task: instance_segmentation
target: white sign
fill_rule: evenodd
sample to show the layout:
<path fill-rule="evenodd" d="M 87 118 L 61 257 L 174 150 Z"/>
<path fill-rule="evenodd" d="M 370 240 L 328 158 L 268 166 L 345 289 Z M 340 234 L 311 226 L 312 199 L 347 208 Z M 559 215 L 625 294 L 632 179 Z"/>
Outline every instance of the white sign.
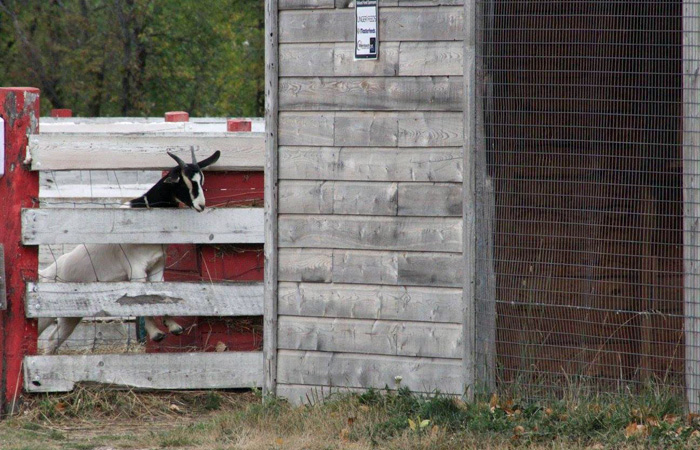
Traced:
<path fill-rule="evenodd" d="M 356 23 L 355 46 L 355 59 L 377 59 L 378 55 L 378 15 L 377 0 L 356 0 Z"/>

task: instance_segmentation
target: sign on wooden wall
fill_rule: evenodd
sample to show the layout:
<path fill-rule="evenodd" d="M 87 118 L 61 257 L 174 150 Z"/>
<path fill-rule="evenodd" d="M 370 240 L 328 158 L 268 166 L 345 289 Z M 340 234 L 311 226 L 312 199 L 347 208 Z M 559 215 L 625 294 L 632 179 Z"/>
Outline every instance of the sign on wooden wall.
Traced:
<path fill-rule="evenodd" d="M 356 24 L 355 59 L 377 59 L 378 55 L 378 17 L 377 0 L 357 0 L 356 5 Z"/>

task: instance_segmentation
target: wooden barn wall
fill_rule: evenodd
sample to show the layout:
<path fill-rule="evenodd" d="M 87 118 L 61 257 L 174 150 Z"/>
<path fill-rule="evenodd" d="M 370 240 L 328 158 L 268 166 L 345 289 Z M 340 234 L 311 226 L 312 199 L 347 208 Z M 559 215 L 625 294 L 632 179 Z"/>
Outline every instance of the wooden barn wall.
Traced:
<path fill-rule="evenodd" d="M 462 188 L 463 105 L 462 58 L 463 8 L 461 0 L 379 0 L 379 61 L 354 61 L 354 11 L 347 0 L 279 0 L 278 179 L 278 249 L 277 394 L 298 401 L 337 389 L 396 387 L 395 377 L 402 377 L 401 385 L 419 391 L 462 392 Z"/>
<path fill-rule="evenodd" d="M 667 381 L 683 381 L 683 299 L 681 103 L 681 1 L 483 1 L 491 15 L 484 20 L 484 60 L 490 97 L 485 99 L 489 173 L 493 177 L 496 199 L 495 258 L 498 322 L 498 354 L 502 380 L 548 384 L 577 375 L 612 381 L 642 381 L 654 376 Z"/>

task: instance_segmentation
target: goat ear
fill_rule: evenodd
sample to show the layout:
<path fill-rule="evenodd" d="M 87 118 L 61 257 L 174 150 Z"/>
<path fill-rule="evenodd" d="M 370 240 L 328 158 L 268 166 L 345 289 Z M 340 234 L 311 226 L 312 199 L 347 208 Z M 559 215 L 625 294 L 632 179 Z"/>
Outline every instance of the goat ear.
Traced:
<path fill-rule="evenodd" d="M 202 161 L 198 162 L 197 166 L 198 165 L 200 169 L 202 169 L 216 162 L 219 158 L 221 154 L 220 151 L 217 150 L 213 155 L 209 157 Z"/>
<path fill-rule="evenodd" d="M 184 169 L 186 166 L 186 164 L 177 156 L 169 152 L 166 153 L 177 162 L 180 168 Z"/>

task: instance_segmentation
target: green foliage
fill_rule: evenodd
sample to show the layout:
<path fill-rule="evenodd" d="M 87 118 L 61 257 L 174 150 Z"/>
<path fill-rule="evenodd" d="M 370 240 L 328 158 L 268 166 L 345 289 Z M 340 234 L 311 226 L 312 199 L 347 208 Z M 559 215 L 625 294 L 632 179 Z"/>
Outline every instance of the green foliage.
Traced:
<path fill-rule="evenodd" d="M 194 116 L 260 116 L 264 112 L 264 3 L 258 0 L 201 0 L 193 3 L 176 0 L 24 0 L 0 0 L 0 85 L 31 86 L 41 88 L 44 114 L 51 108 L 71 108 L 76 116 L 160 116 L 166 111 L 185 110 Z"/>

